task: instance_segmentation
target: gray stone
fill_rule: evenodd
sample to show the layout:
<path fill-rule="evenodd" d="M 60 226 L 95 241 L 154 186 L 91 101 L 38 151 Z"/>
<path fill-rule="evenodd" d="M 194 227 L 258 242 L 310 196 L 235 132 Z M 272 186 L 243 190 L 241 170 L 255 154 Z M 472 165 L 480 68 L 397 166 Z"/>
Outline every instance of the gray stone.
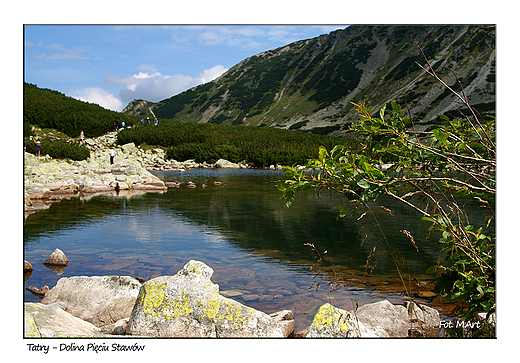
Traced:
<path fill-rule="evenodd" d="M 51 193 L 51 192 L 48 188 L 42 187 L 38 187 L 34 188 L 26 189 L 27 196 L 32 200 L 37 199 L 46 199 L 50 197 Z"/>
<path fill-rule="evenodd" d="M 237 164 L 224 159 L 220 159 L 215 163 L 215 167 L 218 168 L 239 168 L 241 167 Z"/>
<path fill-rule="evenodd" d="M 356 317 L 367 327 L 383 329 L 390 337 L 408 337 L 409 318 L 405 309 L 400 309 L 387 300 L 383 300 L 378 302 L 364 305 L 358 308 L 355 312 Z"/>
<path fill-rule="evenodd" d="M 121 147 L 122 151 L 126 154 L 130 154 L 137 153 L 137 149 L 134 143 L 132 142 L 127 144 L 126 144 Z"/>
<path fill-rule="evenodd" d="M 141 283 L 134 278 L 126 276 L 95 276 L 91 277 L 81 276 L 66 278 L 61 278 L 57 283 L 45 296 L 41 303 L 48 304 L 60 301 L 66 303 L 68 312 L 75 316 L 91 323 L 98 327 L 112 324 L 121 319 L 129 317 L 131 313 L 141 287 Z"/>
<path fill-rule="evenodd" d="M 65 255 L 60 249 L 56 248 L 54 252 L 50 255 L 51 256 L 42 263 L 46 265 L 61 266 L 67 266 L 69 261 Z"/>
<path fill-rule="evenodd" d="M 49 290 L 49 287 L 45 285 L 46 286 L 44 286 L 40 288 L 39 289 L 33 286 L 30 286 L 25 289 L 29 291 L 33 294 L 40 297 L 42 299 Z"/>
<path fill-rule="evenodd" d="M 175 276 L 161 276 L 146 282 L 142 285 L 139 295 L 126 328 L 126 333 L 131 335 L 160 337 L 284 337 L 284 327 L 268 315 L 219 294 L 219 286 L 210 281 L 213 271 L 210 267 L 201 262 L 191 260 Z"/>
<path fill-rule="evenodd" d="M 32 271 L 33 269 L 32 265 L 28 262 L 29 261 L 24 260 L 24 272 L 28 271 Z"/>
<path fill-rule="evenodd" d="M 407 301 L 405 307 L 408 314 L 411 325 L 410 326 L 411 329 L 419 329 L 421 325 L 423 329 L 436 328 L 440 326 L 440 316 L 438 311 L 432 308 L 425 305 L 418 305 L 412 302 Z"/>
<path fill-rule="evenodd" d="M 293 312 L 290 310 L 284 310 L 277 312 L 268 315 L 272 318 L 276 321 L 277 321 L 282 325 L 284 333 L 284 337 L 290 337 L 294 332 L 295 327 L 294 316 Z"/>
<path fill-rule="evenodd" d="M 46 305 L 41 303 L 24 303 L 24 311 L 25 331 L 24 336 L 28 338 L 45 338 L 68 337 L 107 337 L 101 332 L 99 328 L 88 322 L 80 319 L 63 310 L 61 305 L 57 304 Z"/>
<path fill-rule="evenodd" d="M 128 322 L 129 318 L 124 318 L 112 324 L 101 327 L 100 326 L 100 331 L 103 333 L 113 335 L 125 335 L 125 329 Z"/>

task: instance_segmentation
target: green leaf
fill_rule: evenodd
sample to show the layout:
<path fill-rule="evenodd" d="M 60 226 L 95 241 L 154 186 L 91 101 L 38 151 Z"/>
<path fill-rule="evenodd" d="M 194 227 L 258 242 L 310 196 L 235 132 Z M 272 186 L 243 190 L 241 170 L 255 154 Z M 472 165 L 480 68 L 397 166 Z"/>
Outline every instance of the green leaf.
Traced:
<path fill-rule="evenodd" d="M 385 106 L 384 104 L 382 108 L 381 108 L 379 113 L 381 121 L 382 120 L 384 120 L 384 115 L 386 108 L 386 103 Z"/>
<path fill-rule="evenodd" d="M 436 265 L 429 267 L 426 271 L 427 274 L 431 274 L 435 272 L 436 272 L 436 271 L 438 268 L 438 266 Z"/>
<path fill-rule="evenodd" d="M 492 307 L 493 306 L 493 302 L 491 301 L 484 301 L 480 303 L 483 308 L 485 311 L 489 311 Z"/>
<path fill-rule="evenodd" d="M 432 132 L 436 139 L 441 142 L 445 145 L 447 145 L 447 141 L 446 136 L 442 130 L 440 129 L 434 129 Z"/>
<path fill-rule="evenodd" d="M 293 202 L 295 198 L 295 191 L 292 189 L 286 189 L 284 193 L 284 197 L 286 202 L 286 206 L 289 207 L 290 207 Z"/>
<path fill-rule="evenodd" d="M 457 280 L 454 285 L 461 290 L 463 290 L 464 286 L 463 282 L 459 280 Z"/>
<path fill-rule="evenodd" d="M 327 151 L 324 147 L 320 147 L 319 150 L 319 160 L 323 163 L 324 163 L 325 157 L 328 156 L 328 152 Z"/>
<path fill-rule="evenodd" d="M 477 288 L 478 293 L 479 291 L 480 296 L 483 296 L 484 294 L 484 290 L 483 292 L 482 286 L 478 285 Z"/>
<path fill-rule="evenodd" d="M 445 121 L 449 121 L 449 118 L 447 116 L 440 114 L 438 115 L 437 115 L 441 120 Z"/>
<path fill-rule="evenodd" d="M 364 179 L 359 179 L 361 180 L 357 180 L 356 184 L 360 187 L 366 189 L 370 187 L 369 183 Z"/>

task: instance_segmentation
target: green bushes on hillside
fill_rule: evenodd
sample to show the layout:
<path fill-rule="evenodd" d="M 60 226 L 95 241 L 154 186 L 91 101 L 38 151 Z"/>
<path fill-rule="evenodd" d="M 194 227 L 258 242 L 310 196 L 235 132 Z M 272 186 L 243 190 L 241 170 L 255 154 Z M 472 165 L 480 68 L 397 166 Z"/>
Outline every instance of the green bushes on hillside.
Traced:
<path fill-rule="evenodd" d="M 123 120 L 127 125 L 137 124 L 138 118 L 106 109 L 96 104 L 81 101 L 68 97 L 61 93 L 47 89 L 42 89 L 32 84 L 24 83 L 24 125 L 29 124 L 36 125 L 42 128 L 50 128 L 55 129 L 64 133 L 71 137 L 78 137 L 81 130 L 90 137 L 98 137 L 114 129 L 113 123 L 117 120 L 120 124 Z"/>
<path fill-rule="evenodd" d="M 88 148 L 74 141 L 67 141 L 60 139 L 40 138 L 40 151 L 42 156 L 47 154 L 53 158 L 62 159 L 69 159 L 79 161 L 88 159 L 90 155 L 90 152 Z M 24 138 L 26 148 L 26 152 L 34 154 L 36 153 L 36 146 L 34 140 L 30 140 L 29 138 Z"/>
<path fill-rule="evenodd" d="M 145 144 L 161 146 L 168 148 L 166 154 L 168 158 L 182 161 L 193 158 L 197 162 L 205 162 L 212 163 L 221 158 L 237 163 L 245 160 L 257 167 L 262 167 L 277 164 L 289 165 L 302 164 L 314 156 L 320 146 L 331 147 L 337 144 L 353 145 L 354 141 L 327 136 L 270 128 L 260 128 L 241 126 L 176 122 L 164 120 L 157 126 L 141 126 L 123 130 L 118 135 L 118 144 L 124 144 L 133 142 L 137 145 Z"/>

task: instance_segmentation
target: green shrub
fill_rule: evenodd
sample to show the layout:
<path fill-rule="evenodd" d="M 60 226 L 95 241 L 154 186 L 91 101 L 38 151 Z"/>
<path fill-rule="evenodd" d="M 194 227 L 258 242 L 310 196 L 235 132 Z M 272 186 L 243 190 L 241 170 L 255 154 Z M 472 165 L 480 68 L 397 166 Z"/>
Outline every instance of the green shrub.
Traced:
<path fill-rule="evenodd" d="M 90 157 L 90 152 L 88 148 L 74 141 L 66 141 L 59 139 L 41 138 L 43 139 L 39 139 L 40 143 L 40 154 L 45 155 L 47 154 L 53 158 L 62 159 L 69 159 L 79 161 L 87 159 Z M 34 140 L 25 139 L 27 152 L 34 154 L 36 153 L 36 146 Z"/>
<path fill-rule="evenodd" d="M 237 163 L 245 160 L 247 162 L 257 167 L 269 166 L 275 164 L 283 164 L 290 165 L 306 163 L 307 159 L 312 158 L 321 145 L 330 148 L 337 144 L 354 145 L 355 141 L 326 136 L 266 127 L 261 128 L 232 125 L 224 125 L 177 122 L 164 120 L 158 126 L 148 127 L 137 127 L 121 131 L 118 135 L 118 144 L 124 144 L 133 142 L 137 145 L 145 144 L 161 146 L 168 148 L 166 156 L 171 159 L 182 161 L 193 158 L 198 163 L 205 162 L 212 163 L 221 158 Z"/>
<path fill-rule="evenodd" d="M 105 109 L 99 105 L 81 101 L 68 97 L 61 93 L 53 90 L 39 88 L 35 85 L 24 83 L 24 124 L 29 124 L 36 125 L 42 128 L 52 128 L 64 133 L 71 137 L 78 137 L 82 129 L 88 137 L 96 137 L 114 130 L 114 121 L 125 122 L 128 126 L 137 124 L 140 119 L 125 114 Z"/>

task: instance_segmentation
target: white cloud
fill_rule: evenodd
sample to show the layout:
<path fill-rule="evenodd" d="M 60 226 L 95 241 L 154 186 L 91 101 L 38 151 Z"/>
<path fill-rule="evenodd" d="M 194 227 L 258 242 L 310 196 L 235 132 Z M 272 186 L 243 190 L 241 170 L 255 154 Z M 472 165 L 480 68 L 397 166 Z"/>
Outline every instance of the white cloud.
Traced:
<path fill-rule="evenodd" d="M 196 77 L 192 77 L 180 74 L 172 75 L 163 75 L 152 65 L 143 65 L 138 68 L 140 72 L 131 76 L 123 77 L 118 76 L 111 72 L 107 72 L 103 78 L 103 82 L 114 84 L 122 87 L 119 93 L 119 97 L 123 107 L 135 99 L 143 99 L 153 102 L 157 102 L 171 97 L 188 89 L 215 79 L 224 73 L 228 69 L 221 65 L 217 65 L 204 71 Z M 142 70 L 147 70 L 153 72 L 147 72 Z"/>
<path fill-rule="evenodd" d="M 172 75 L 163 75 L 152 65 L 143 65 L 138 68 L 140 72 L 130 76 L 124 77 L 118 76 L 111 72 L 107 72 L 103 77 L 103 81 L 121 87 L 118 97 L 111 93 L 99 87 L 91 88 L 78 89 L 68 92 L 70 96 L 80 100 L 98 104 L 103 107 L 111 110 L 120 111 L 129 103 L 135 99 L 143 99 L 153 102 L 157 102 L 173 96 L 195 86 L 212 81 L 222 75 L 228 69 L 221 65 L 217 65 L 209 69 L 205 70 L 196 77 L 192 77 L 180 74 Z M 141 70 L 147 70 L 153 72 L 146 72 Z"/>
<path fill-rule="evenodd" d="M 107 91 L 97 87 L 91 88 L 77 89 L 69 92 L 69 96 L 79 100 L 97 104 L 107 109 L 118 111 L 122 111 L 122 104 L 121 100 L 111 93 Z"/>
<path fill-rule="evenodd" d="M 227 71 L 227 70 L 228 69 L 221 65 L 216 65 L 210 69 L 204 70 L 198 77 L 201 81 L 201 83 L 206 83 L 211 81 L 217 78 Z"/>

